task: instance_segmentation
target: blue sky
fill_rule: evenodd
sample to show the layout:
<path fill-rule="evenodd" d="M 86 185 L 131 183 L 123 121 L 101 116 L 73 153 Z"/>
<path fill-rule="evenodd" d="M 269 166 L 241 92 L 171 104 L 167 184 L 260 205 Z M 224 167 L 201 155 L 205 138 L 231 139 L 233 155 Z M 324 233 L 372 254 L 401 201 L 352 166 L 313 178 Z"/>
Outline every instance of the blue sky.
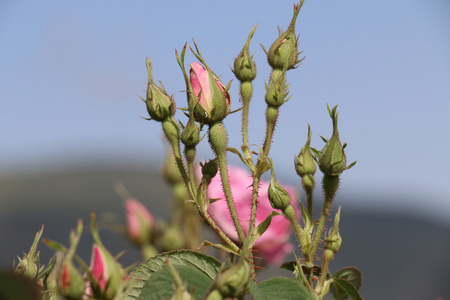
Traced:
<path fill-rule="evenodd" d="M 174 93 L 179 107 L 185 107 L 184 82 L 173 52 L 194 38 L 209 66 L 226 82 L 234 78 L 229 67 L 241 49 L 252 26 L 259 24 L 251 46 L 258 68 L 253 101 L 251 105 L 250 142 L 261 144 L 264 134 L 264 83 L 270 71 L 259 43 L 268 48 L 277 36 L 277 24 L 284 30 L 289 23 L 295 1 L 199 1 L 10 1 L 0 3 L 0 102 L 0 132 L 2 139 L 0 150 L 0 174 L 30 170 L 69 162 L 94 161 L 150 164 L 160 160 L 164 152 L 159 124 L 142 120 L 139 116 L 146 116 L 145 107 L 137 95 L 145 96 L 146 80 L 145 57 L 150 57 L 153 62 L 155 79 L 163 82 L 169 93 Z M 381 195 L 376 203 L 363 198 L 354 206 L 421 211 L 444 221 L 450 218 L 450 2 L 443 0 L 320 1 L 306 0 L 299 17 L 296 29 L 300 36 L 300 47 L 306 57 L 300 68 L 287 72 L 293 98 L 282 107 L 271 153 L 279 175 L 289 182 L 299 184 L 292 165 L 293 157 L 305 143 L 308 121 L 313 129 L 313 146 L 320 149 L 323 145 L 318 135 L 328 137 L 331 133 L 331 123 L 325 104 L 338 105 L 341 140 L 348 143 L 347 152 L 348 161 L 358 160 L 356 167 L 342 175 L 342 194 Z M 225 123 L 230 133 L 230 145 L 239 149 L 240 114 L 228 117 Z M 199 156 L 209 159 L 212 155 L 205 140 L 199 147 Z M 239 108 L 236 78 L 231 89 L 233 108 Z M 193 62 L 195 57 L 188 55 L 186 61 Z M 181 114 L 176 115 L 185 122 Z"/>

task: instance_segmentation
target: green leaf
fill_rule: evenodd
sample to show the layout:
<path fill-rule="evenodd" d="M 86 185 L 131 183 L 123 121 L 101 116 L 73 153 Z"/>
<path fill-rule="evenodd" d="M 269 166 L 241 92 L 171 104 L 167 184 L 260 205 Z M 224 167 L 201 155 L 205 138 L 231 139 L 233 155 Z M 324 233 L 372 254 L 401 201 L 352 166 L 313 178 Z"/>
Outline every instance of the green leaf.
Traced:
<path fill-rule="evenodd" d="M 340 270 L 336 272 L 333 276 L 333 281 L 330 287 L 331 292 L 336 300 L 342 300 L 346 299 L 350 296 L 351 300 L 356 300 L 363 299 L 357 290 L 361 287 L 362 277 L 361 272 L 356 268 L 352 267 L 348 267 Z"/>
<path fill-rule="evenodd" d="M 155 275 L 157 280 L 165 280 L 166 284 L 168 280 L 165 274 L 170 271 L 162 271 L 162 273 L 157 273 L 164 268 L 166 260 L 170 262 L 180 273 L 181 278 L 188 286 L 188 291 L 195 286 L 197 291 L 195 277 L 201 275 L 202 281 L 208 281 L 208 287 L 218 274 L 221 264 L 219 261 L 214 258 L 198 252 L 189 250 L 181 250 L 164 253 L 151 258 L 137 266 L 130 275 L 130 281 L 128 285 L 128 292 L 124 300 L 145 299 L 140 297 L 141 294 L 145 289 L 146 293 L 156 287 L 149 282 L 153 281 Z M 172 286 L 165 285 L 163 289 L 171 290 Z M 198 274 L 193 276 L 186 274 Z M 157 299 L 165 299 L 163 298 L 154 298 Z M 175 280 L 171 274 L 173 280 Z"/>
<path fill-rule="evenodd" d="M 253 300 L 267 300 L 267 298 L 265 294 L 261 291 L 256 283 L 252 280 L 250 280 L 249 287 L 250 294 L 253 296 Z"/>
<path fill-rule="evenodd" d="M 153 274 L 149 280 L 147 280 L 141 290 L 141 292 L 137 299 L 142 300 L 152 300 L 169 299 L 174 295 L 177 284 L 176 280 L 167 265 L 164 265 L 161 269 Z M 186 290 L 190 293 L 194 290 L 194 298 L 199 300 L 203 299 L 213 281 L 211 278 L 199 269 L 191 266 L 177 265 L 179 266 L 174 266 L 186 287 Z"/>
<path fill-rule="evenodd" d="M 250 291 L 253 296 L 253 300 L 281 300 L 292 299 L 311 300 L 315 299 L 313 295 L 309 293 L 307 289 L 303 286 L 300 281 L 293 279 L 285 277 L 274 277 L 260 283 L 255 286 L 250 285 Z"/>
<path fill-rule="evenodd" d="M 334 280 L 337 279 L 341 279 L 346 281 L 351 284 L 356 291 L 359 289 L 362 283 L 362 274 L 357 268 L 353 267 L 346 267 L 336 272 L 333 276 L 333 281 L 330 287 L 331 292 L 336 300 L 343 300 L 348 298 L 348 296 L 352 297 L 345 288 L 349 285 L 344 282 L 342 287 L 339 283 Z M 358 292 L 356 292 L 358 295 L 360 297 Z M 360 299 L 359 297 L 354 299 Z M 348 289 L 352 290 L 351 287 Z"/>
<path fill-rule="evenodd" d="M 257 239 L 267 230 L 271 223 L 272 218 L 275 216 L 281 215 L 280 213 L 276 211 L 272 211 L 269 216 L 267 216 L 265 220 L 258 225 L 256 229 L 256 234 L 253 235 L 250 239 L 249 243 L 253 246 Z"/>
<path fill-rule="evenodd" d="M 253 170 L 253 166 L 250 164 L 249 163 L 240 152 L 235 148 L 229 147 L 228 146 L 227 151 L 231 152 L 235 154 L 240 158 L 243 163 L 247 165 L 250 169 L 251 170 Z"/>
<path fill-rule="evenodd" d="M 339 278 L 344 279 L 350 282 L 358 291 L 361 286 L 362 282 L 362 274 L 360 270 L 354 267 L 346 267 L 337 271 L 332 277 L 335 278 Z"/>

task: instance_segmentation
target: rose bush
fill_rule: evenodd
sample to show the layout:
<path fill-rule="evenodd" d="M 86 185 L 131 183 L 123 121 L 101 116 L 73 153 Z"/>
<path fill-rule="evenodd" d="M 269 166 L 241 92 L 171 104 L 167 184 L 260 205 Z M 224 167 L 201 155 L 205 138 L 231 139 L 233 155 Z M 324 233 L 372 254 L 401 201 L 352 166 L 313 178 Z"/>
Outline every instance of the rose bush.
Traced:
<path fill-rule="evenodd" d="M 265 233 L 255 243 L 254 248 L 263 258 L 267 263 L 278 264 L 284 259 L 285 255 L 293 251 L 293 246 L 289 241 L 292 230 L 291 230 L 289 221 L 281 215 L 273 217 L 271 224 Z M 251 210 L 252 188 L 252 178 L 250 173 L 245 170 L 238 167 L 229 166 L 228 169 L 232 193 L 239 219 L 244 231 L 247 233 Z M 233 240 L 239 240 L 231 218 L 222 188 L 222 183 L 218 173 L 212 180 L 208 188 L 208 197 L 211 199 L 220 199 L 209 205 L 208 212 L 221 229 Z M 256 218 L 256 226 L 266 219 L 266 218 L 273 210 L 268 197 L 268 192 L 269 182 L 261 180 L 260 185 Z M 295 189 L 290 186 L 283 186 L 291 197 L 291 202 L 299 216 L 299 210 L 296 198 Z"/>

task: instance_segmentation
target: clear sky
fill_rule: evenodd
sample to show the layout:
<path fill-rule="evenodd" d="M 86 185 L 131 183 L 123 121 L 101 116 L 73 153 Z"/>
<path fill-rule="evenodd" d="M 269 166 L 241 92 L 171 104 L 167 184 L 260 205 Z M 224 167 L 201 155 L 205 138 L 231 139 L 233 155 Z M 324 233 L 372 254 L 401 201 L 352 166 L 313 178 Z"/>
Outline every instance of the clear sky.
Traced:
<path fill-rule="evenodd" d="M 270 72 L 260 43 L 268 48 L 277 36 L 277 24 L 285 30 L 291 18 L 294 1 L 241 0 L 217 1 L 206 0 L 176 1 L 23 1 L 3 0 L 0 4 L 0 136 L 0 174 L 21 170 L 26 170 L 86 158 L 101 160 L 150 163 L 159 161 L 164 154 L 159 123 L 143 121 L 139 116 L 147 116 L 145 107 L 138 95 L 144 96 L 147 81 L 145 63 L 147 55 L 153 62 L 155 79 L 163 82 L 169 93 L 174 93 L 179 107 L 185 107 L 184 82 L 173 53 L 187 42 L 191 45 L 194 38 L 209 66 L 226 82 L 234 78 L 229 67 L 241 49 L 252 26 L 259 24 L 251 46 L 258 68 L 253 101 L 251 105 L 250 142 L 261 144 L 264 133 L 264 83 Z M 356 167 L 342 175 L 342 196 L 345 192 L 377 197 L 377 202 L 369 202 L 364 195 L 356 205 L 371 207 L 422 210 L 443 220 L 450 220 L 450 2 L 446 0 L 394 0 L 364 1 L 306 0 L 299 17 L 296 29 L 300 36 L 300 48 L 306 58 L 300 68 L 287 72 L 293 98 L 282 107 L 271 153 L 279 175 L 293 183 L 298 183 L 293 167 L 293 157 L 305 143 L 308 121 L 313 129 L 313 146 L 320 149 L 324 145 L 318 135 L 329 137 L 331 133 L 331 122 L 325 104 L 338 105 L 341 140 L 348 143 L 347 156 L 349 161 L 358 160 Z M 239 113 L 226 119 L 231 146 L 240 148 Z M 233 108 L 239 107 L 236 78 L 231 86 Z M 205 140 L 200 147 L 200 156 L 209 159 L 212 155 Z M 187 63 L 194 62 L 194 56 L 187 55 Z M 182 121 L 186 121 L 182 114 L 176 114 Z"/>

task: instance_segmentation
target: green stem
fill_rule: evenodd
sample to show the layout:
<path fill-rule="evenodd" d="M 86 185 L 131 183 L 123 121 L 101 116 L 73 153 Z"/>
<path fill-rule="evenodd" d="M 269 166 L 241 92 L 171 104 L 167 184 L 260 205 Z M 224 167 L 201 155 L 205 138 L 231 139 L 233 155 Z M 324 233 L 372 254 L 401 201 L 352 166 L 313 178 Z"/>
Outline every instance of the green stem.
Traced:
<path fill-rule="evenodd" d="M 246 146 L 246 151 L 247 152 L 248 152 L 248 126 L 249 108 L 250 100 L 252 96 L 252 83 L 250 82 L 241 82 L 240 88 L 240 92 L 243 105 L 242 116 L 242 131 L 243 145 Z M 246 153 L 246 157 L 248 160 L 247 153 Z"/>
<path fill-rule="evenodd" d="M 268 106 L 266 110 L 266 133 L 265 140 L 263 146 L 263 153 L 266 157 L 267 156 L 270 150 L 271 145 L 273 136 L 275 129 L 277 119 L 279 114 L 278 107 Z"/>
<path fill-rule="evenodd" d="M 323 180 L 323 191 L 325 197 L 321 215 L 319 221 L 317 229 L 314 236 L 313 245 L 312 252 L 311 250 L 312 257 L 315 257 L 322 236 L 326 221 L 328 217 L 332 204 L 334 198 L 336 194 L 339 187 L 339 175 L 336 176 L 324 175 Z"/>
<path fill-rule="evenodd" d="M 200 211 L 202 216 L 207 222 L 217 233 L 222 240 L 235 252 L 239 254 L 241 251 L 237 245 L 219 228 L 215 221 L 214 221 L 206 210 L 202 210 L 204 211 Z"/>
<path fill-rule="evenodd" d="M 306 185 L 303 183 L 303 179 L 302 178 L 302 183 L 304 190 L 306 194 L 307 204 L 307 209 L 310 219 L 311 221 L 313 217 L 313 197 L 314 185 L 312 186 Z M 305 175 L 308 176 L 313 176 L 311 175 Z"/>
<path fill-rule="evenodd" d="M 225 195 L 230 214 L 237 232 L 239 239 L 242 244 L 246 238 L 239 220 L 232 196 L 229 180 L 228 174 L 226 157 L 227 141 L 227 134 L 226 130 L 221 121 L 209 125 L 209 141 L 211 146 L 217 157 L 221 176 L 223 191 Z"/>
<path fill-rule="evenodd" d="M 252 193 L 252 197 L 251 212 L 249 223 L 248 237 L 246 238 L 251 238 L 254 236 L 255 232 L 254 232 L 256 220 L 257 203 L 259 188 L 260 176 L 257 176 L 253 175 Z M 250 248 L 254 247 L 252 246 L 254 245 L 249 245 Z"/>
<path fill-rule="evenodd" d="M 196 154 L 196 148 L 194 147 L 185 146 L 185 151 L 184 149 L 185 157 L 187 162 L 188 170 L 188 175 L 189 181 L 191 186 L 195 186 L 195 180 L 194 167 L 193 167 Z"/>
<path fill-rule="evenodd" d="M 187 175 L 183 161 L 181 157 L 180 148 L 180 131 L 178 125 L 172 116 L 165 119 L 162 123 L 163 130 L 165 134 L 167 139 L 172 147 L 175 158 L 176 163 L 183 179 L 186 186 L 191 195 L 194 195 L 193 189 L 190 183 L 188 175 Z"/>
<path fill-rule="evenodd" d="M 332 250 L 328 249 L 325 249 L 322 258 L 322 265 L 320 278 L 316 286 L 315 291 L 319 296 L 319 299 L 322 299 L 326 293 L 325 291 L 325 294 L 323 290 L 324 288 L 326 279 L 328 272 L 328 268 L 329 264 L 332 260 L 334 258 L 334 254 Z"/>
<path fill-rule="evenodd" d="M 309 252 L 308 252 L 306 247 L 308 247 L 307 242 L 304 238 L 303 231 L 297 220 L 296 215 L 294 209 L 292 205 L 288 205 L 283 211 L 283 214 L 290 222 L 296 236 L 297 240 L 299 244 L 302 248 L 303 255 L 305 256 L 305 260 L 309 261 Z"/>

